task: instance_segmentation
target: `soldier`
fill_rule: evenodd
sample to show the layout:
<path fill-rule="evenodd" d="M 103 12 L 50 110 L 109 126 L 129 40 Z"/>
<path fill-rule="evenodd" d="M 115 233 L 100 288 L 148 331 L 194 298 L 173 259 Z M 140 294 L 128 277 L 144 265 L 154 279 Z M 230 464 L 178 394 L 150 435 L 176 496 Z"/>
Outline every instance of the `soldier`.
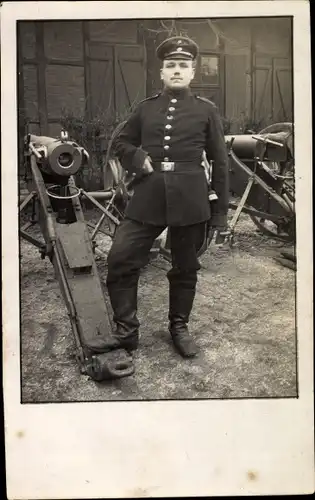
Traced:
<path fill-rule="evenodd" d="M 157 49 L 157 56 L 162 61 L 161 76 L 164 86 L 163 91 L 141 102 L 127 121 L 117 139 L 115 149 L 123 168 L 136 178 L 133 195 L 127 206 L 124 219 L 118 229 L 108 256 L 108 266 L 107 285 L 117 327 L 114 333 L 114 344 L 130 352 L 138 348 L 139 326 L 137 315 L 137 294 L 140 271 L 145 264 L 153 243 L 167 226 L 169 231 L 172 262 L 172 268 L 167 274 L 169 282 L 169 331 L 176 349 L 184 357 L 194 357 L 198 351 L 197 344 L 188 329 L 188 323 L 195 295 L 199 262 L 196 254 L 201 232 L 207 223 L 220 230 L 226 229 L 229 196 L 228 181 L 228 159 L 223 130 L 216 106 L 207 99 L 193 95 L 189 85 L 194 77 L 198 47 L 195 42 L 185 37 L 173 37 L 164 41 Z M 203 152 L 213 162 L 212 187 L 217 195 L 217 200 L 209 202 L 207 178 L 201 165 Z"/>

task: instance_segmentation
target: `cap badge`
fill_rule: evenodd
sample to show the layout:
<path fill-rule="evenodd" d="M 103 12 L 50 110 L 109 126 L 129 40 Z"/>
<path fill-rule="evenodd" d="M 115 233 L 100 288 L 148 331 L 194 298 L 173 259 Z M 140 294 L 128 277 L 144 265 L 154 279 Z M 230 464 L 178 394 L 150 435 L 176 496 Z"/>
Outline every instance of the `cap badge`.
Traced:
<path fill-rule="evenodd" d="M 178 47 L 177 50 L 177 52 L 181 52 L 183 50 L 182 47 Z"/>

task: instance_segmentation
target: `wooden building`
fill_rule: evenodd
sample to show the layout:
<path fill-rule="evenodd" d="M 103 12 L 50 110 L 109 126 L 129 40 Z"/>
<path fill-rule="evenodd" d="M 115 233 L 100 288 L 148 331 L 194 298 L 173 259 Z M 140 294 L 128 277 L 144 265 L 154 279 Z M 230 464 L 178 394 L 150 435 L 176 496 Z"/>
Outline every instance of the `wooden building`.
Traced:
<path fill-rule="evenodd" d="M 199 44 L 200 52 L 196 76 L 192 86 L 196 92 L 216 102 L 230 132 L 241 132 L 245 124 L 258 127 L 281 121 L 292 121 L 293 104 L 292 89 L 293 82 L 292 59 L 292 27 L 290 18 L 227 18 L 223 19 L 147 20 L 79 21 L 20 21 L 18 26 L 19 110 L 19 130 L 21 138 L 27 130 L 35 134 L 59 135 L 62 123 L 73 120 L 101 130 L 100 135 L 110 135 L 114 125 L 123 120 L 138 101 L 160 90 L 161 84 L 159 73 L 160 64 L 155 55 L 156 46 L 168 36 L 180 34 L 189 36 Z"/>

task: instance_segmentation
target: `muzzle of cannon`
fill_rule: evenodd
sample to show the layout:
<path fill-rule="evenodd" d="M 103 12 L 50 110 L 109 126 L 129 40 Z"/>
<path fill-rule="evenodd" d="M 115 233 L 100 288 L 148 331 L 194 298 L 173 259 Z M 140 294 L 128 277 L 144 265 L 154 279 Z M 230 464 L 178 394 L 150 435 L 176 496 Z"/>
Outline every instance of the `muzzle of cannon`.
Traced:
<path fill-rule="evenodd" d="M 41 169 L 42 173 L 59 178 L 60 177 L 64 177 L 68 178 L 73 175 L 77 174 L 81 168 L 89 158 L 89 156 L 86 150 L 75 142 L 68 139 L 66 134 L 62 135 L 60 140 L 45 136 L 37 136 L 29 134 L 26 139 L 26 149 L 29 149 L 30 153 L 35 155 L 37 163 Z"/>

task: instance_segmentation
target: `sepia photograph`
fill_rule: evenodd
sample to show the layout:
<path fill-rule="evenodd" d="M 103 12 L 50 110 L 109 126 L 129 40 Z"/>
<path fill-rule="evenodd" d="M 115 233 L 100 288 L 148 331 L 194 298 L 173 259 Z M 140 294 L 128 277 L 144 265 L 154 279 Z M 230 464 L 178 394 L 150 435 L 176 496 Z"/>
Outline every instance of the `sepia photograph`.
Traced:
<path fill-rule="evenodd" d="M 17 27 L 18 76 L 18 99 L 21 328 L 21 399 L 23 403 L 78 401 L 225 398 L 297 397 L 297 340 L 295 320 L 295 268 L 294 117 L 293 92 L 292 18 L 288 17 L 100 20 L 90 21 L 19 21 Z"/>
<path fill-rule="evenodd" d="M 314 411 L 312 220 L 312 130 L 310 16 L 308 0 L 152 1 L 4 2 L 1 6 L 1 88 L 3 384 L 5 423 L 7 497 L 11 500 L 87 498 L 196 497 L 314 493 Z"/>

